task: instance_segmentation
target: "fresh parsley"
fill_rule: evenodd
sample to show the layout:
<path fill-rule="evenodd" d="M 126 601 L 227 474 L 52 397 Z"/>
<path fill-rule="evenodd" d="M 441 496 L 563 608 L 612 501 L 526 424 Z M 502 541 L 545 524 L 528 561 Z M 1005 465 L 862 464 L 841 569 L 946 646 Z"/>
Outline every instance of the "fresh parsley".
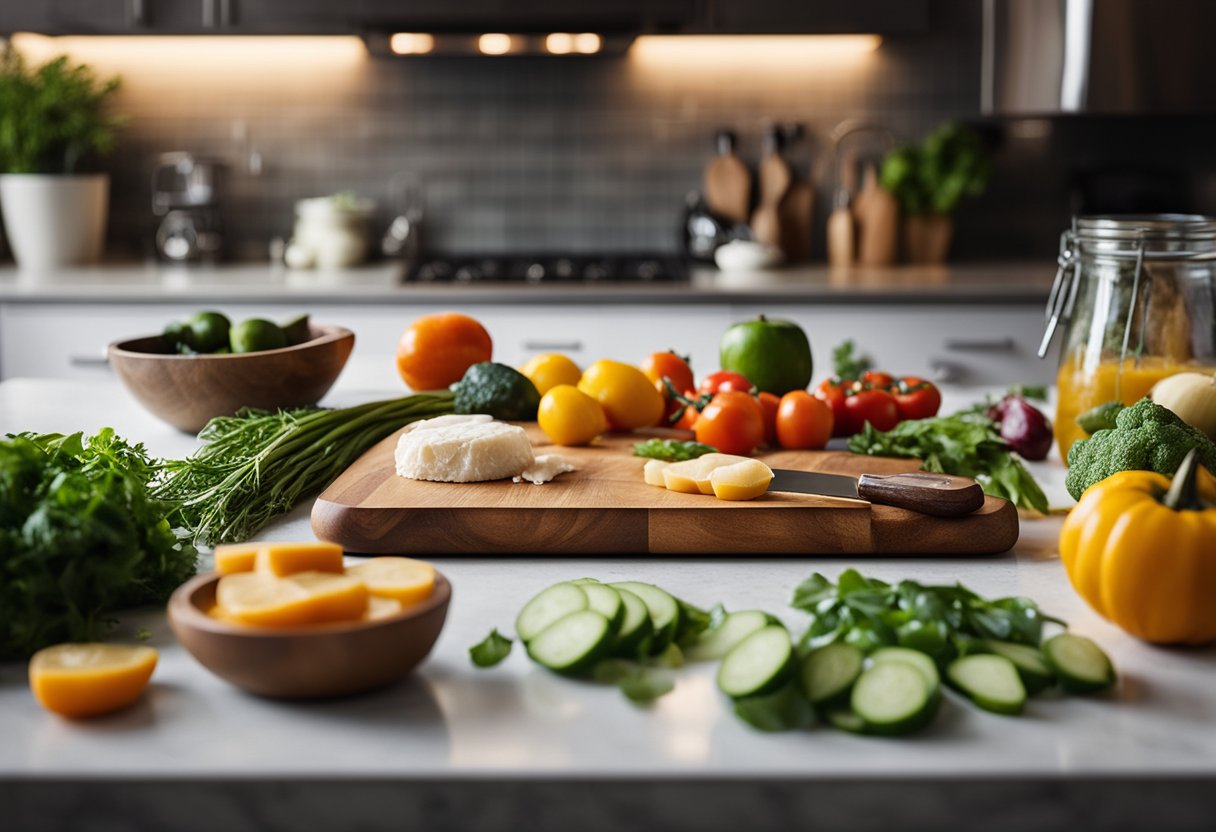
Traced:
<path fill-rule="evenodd" d="M 112 624 L 111 611 L 151 603 L 161 603 L 196 570 L 197 553 L 182 530 L 173 528 L 168 519 L 178 506 L 154 496 L 149 487 L 159 469 L 142 444 L 130 444 L 106 427 L 93 436 L 25 433 L 0 439 L 0 659 L 24 658 L 43 647 L 63 641 L 93 641 L 102 638 Z"/>

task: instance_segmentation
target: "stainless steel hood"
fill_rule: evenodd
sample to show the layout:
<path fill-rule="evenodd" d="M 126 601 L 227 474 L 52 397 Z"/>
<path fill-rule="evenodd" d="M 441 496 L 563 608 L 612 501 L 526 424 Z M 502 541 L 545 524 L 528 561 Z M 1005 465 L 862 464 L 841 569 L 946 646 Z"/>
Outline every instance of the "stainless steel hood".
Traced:
<path fill-rule="evenodd" d="M 981 78 L 982 111 L 996 115 L 1044 115 L 1064 113 L 1120 114 L 1216 113 L 1216 85 L 1212 77 L 1211 55 L 1216 36 L 1216 0 L 985 0 Z"/>

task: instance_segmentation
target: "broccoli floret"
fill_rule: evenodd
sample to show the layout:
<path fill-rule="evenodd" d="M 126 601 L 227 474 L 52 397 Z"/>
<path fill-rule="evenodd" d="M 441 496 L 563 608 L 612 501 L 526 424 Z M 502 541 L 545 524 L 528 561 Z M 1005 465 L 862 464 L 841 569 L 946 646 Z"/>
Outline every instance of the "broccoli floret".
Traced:
<path fill-rule="evenodd" d="M 1216 445 L 1205 434 L 1183 421 L 1170 410 L 1146 398 L 1120 411 L 1115 418 L 1115 428 L 1098 430 L 1089 438 L 1075 441 L 1068 453 L 1069 468 L 1066 483 L 1069 493 L 1078 500 L 1089 486 L 1123 470 L 1148 470 L 1171 476 L 1176 472 L 1186 454 L 1193 448 L 1198 448 L 1199 462 L 1216 474 Z"/>

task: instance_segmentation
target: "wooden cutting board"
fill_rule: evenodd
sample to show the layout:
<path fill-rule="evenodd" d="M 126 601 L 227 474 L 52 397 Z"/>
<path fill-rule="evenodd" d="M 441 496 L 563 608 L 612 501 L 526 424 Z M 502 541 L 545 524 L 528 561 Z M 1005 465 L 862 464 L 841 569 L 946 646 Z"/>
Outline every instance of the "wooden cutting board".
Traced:
<path fill-rule="evenodd" d="M 708 496 L 671 492 L 644 484 L 641 472 L 644 460 L 631 456 L 633 437 L 612 437 L 586 448 L 538 447 L 537 453 L 557 452 L 579 465 L 579 470 L 542 485 L 504 481 L 484 483 L 438 483 L 409 480 L 394 474 L 396 434 L 370 449 L 319 496 L 312 511 L 312 525 L 317 538 L 338 543 L 348 551 L 373 554 L 456 555 L 721 554 L 915 554 L 986 555 L 1008 551 L 1018 538 L 1018 516 L 1011 503 L 989 496 L 981 510 L 964 518 L 944 519 L 853 500 L 772 492 L 750 502 L 727 502 Z M 761 456 L 772 466 L 855 475 L 917 470 L 916 461 L 867 457 L 842 452 L 782 451 Z M 542 435 L 532 428 L 534 445 L 545 445 Z"/>

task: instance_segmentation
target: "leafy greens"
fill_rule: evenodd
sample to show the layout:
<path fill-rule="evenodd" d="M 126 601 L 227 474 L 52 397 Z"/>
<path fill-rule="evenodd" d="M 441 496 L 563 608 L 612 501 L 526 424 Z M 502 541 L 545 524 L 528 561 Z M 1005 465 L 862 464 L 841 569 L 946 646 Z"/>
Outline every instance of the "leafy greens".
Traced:
<path fill-rule="evenodd" d="M 45 646 L 59 642 L 97 640 L 105 633 L 112 610 L 162 601 L 196 570 L 197 552 L 167 520 L 175 506 L 152 495 L 149 486 L 158 469 L 141 444 L 131 445 L 107 428 L 86 439 L 82 434 L 11 435 L 0 441 L 0 658 L 24 658 Z"/>

